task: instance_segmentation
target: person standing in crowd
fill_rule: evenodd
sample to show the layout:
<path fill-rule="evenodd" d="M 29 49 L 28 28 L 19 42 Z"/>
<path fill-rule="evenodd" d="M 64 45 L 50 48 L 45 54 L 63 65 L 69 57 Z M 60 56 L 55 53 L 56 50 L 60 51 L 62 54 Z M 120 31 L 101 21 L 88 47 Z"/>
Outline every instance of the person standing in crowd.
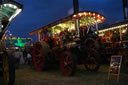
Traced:
<path fill-rule="evenodd" d="M 11 44 L 10 46 L 9 44 L 7 51 L 8 57 L 8 61 L 9 65 L 8 63 L 9 67 L 9 81 L 8 85 L 15 85 L 15 60 L 14 56 L 15 48 L 13 44 Z"/>
<path fill-rule="evenodd" d="M 26 61 L 24 63 L 26 64 L 26 62 L 28 52 L 27 48 L 25 48 L 23 52 L 24 61 Z"/>
<path fill-rule="evenodd" d="M 22 56 L 23 58 L 23 56 L 22 52 L 18 49 L 17 48 L 15 53 L 14 51 L 15 62 L 16 68 L 19 68 L 20 60 Z"/>
<path fill-rule="evenodd" d="M 25 60 L 24 62 L 23 52 L 21 48 L 20 52 L 21 56 L 20 57 L 20 64 L 24 64 Z"/>

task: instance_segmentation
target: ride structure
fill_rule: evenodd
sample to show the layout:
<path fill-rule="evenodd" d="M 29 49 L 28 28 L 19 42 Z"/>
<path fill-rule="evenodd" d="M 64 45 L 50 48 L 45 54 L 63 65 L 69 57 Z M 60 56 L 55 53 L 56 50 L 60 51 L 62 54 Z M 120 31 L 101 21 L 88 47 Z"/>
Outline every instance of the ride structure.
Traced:
<path fill-rule="evenodd" d="M 96 41 L 98 33 L 98 24 L 103 22 L 105 21 L 105 17 L 102 15 L 98 13 L 89 11 L 86 12 L 82 11 L 83 12 L 76 13 L 56 21 L 41 28 L 35 30 L 29 33 L 30 35 L 34 34 L 38 35 L 39 39 L 39 41 L 34 44 L 33 49 L 33 62 L 35 67 L 38 71 L 42 71 L 48 69 L 52 67 L 52 65 L 60 65 L 60 67 L 61 71 L 64 75 L 69 76 L 74 74 L 76 70 L 76 65 L 79 64 L 84 64 L 87 70 L 94 71 L 98 70 L 99 66 L 100 66 L 99 55 L 97 50 Z M 78 27 L 80 28 L 76 28 L 76 18 L 78 21 Z"/>
<path fill-rule="evenodd" d="M 101 39 L 103 45 L 106 51 L 105 54 L 106 58 L 105 56 L 106 60 L 105 58 L 106 61 L 110 61 L 112 55 L 122 55 L 123 57 L 123 63 L 125 62 L 127 65 L 128 61 L 127 62 L 128 58 L 127 56 L 128 48 L 128 12 L 127 14 L 128 7 L 127 0 L 122 0 L 123 11 L 124 17 L 123 21 L 122 21 L 108 25 L 104 26 L 102 26 L 98 32 L 99 32 L 99 36 Z M 126 61 L 124 61 L 125 59 Z"/>
<path fill-rule="evenodd" d="M 22 5 L 12 0 L 1 0 L 0 3 L 0 74 L 1 72 L 4 79 L 4 85 L 8 85 L 9 81 L 15 80 L 13 79 L 12 79 L 15 74 L 12 74 L 12 72 L 10 76 L 10 72 L 9 65 L 10 64 L 12 63 L 8 63 L 8 56 L 6 50 L 7 52 L 6 47 L 6 45 L 4 40 L 2 40 L 2 38 L 4 34 L 7 29 L 7 28 L 10 23 L 22 10 Z M 12 85 L 11 82 L 10 84 Z"/>

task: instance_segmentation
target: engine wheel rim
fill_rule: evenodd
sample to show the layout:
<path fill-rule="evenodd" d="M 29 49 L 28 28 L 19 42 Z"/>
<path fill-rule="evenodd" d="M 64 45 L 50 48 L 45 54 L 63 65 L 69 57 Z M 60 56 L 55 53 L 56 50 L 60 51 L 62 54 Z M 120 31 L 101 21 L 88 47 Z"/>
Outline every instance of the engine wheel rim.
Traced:
<path fill-rule="evenodd" d="M 44 53 L 43 48 L 44 47 L 42 47 L 40 42 L 36 42 L 34 45 L 33 54 L 33 62 L 35 67 L 38 71 L 42 71 L 42 67 L 43 69 L 45 59 L 44 55 L 43 51 Z"/>
<path fill-rule="evenodd" d="M 3 55 L 3 76 L 5 85 L 8 85 L 9 79 L 9 70 L 8 59 L 7 55 Z"/>
<path fill-rule="evenodd" d="M 87 58 L 86 59 L 85 63 L 84 64 L 87 69 L 87 70 L 91 70 L 92 71 L 96 69 L 98 65 L 97 59 L 97 55 L 96 55 L 95 51 L 91 50 L 90 52 L 89 50 L 89 54 Z"/>
<path fill-rule="evenodd" d="M 61 58 L 61 71 L 62 71 L 64 75 L 68 76 L 72 75 L 73 71 L 73 67 L 72 56 L 71 56 L 68 54 L 64 54 Z"/>

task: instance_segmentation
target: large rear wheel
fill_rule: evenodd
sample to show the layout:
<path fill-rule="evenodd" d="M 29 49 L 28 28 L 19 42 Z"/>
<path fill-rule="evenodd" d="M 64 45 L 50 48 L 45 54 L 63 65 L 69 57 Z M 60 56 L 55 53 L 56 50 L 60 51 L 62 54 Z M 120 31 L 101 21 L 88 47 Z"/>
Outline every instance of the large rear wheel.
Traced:
<path fill-rule="evenodd" d="M 60 64 L 61 72 L 66 76 L 70 76 L 74 74 L 76 70 L 76 57 L 74 56 L 69 52 L 64 52 L 60 59 Z"/>
<path fill-rule="evenodd" d="M 95 49 L 91 48 L 92 49 L 88 49 L 88 54 L 86 58 L 85 57 L 84 65 L 87 70 L 92 71 L 97 71 L 99 69 L 100 65 L 100 61 L 99 58 L 100 60 L 98 53 Z"/>
<path fill-rule="evenodd" d="M 45 66 L 44 67 L 45 61 L 44 50 L 40 42 L 36 42 L 34 45 L 33 52 L 33 62 L 35 67 L 38 71 L 42 71 Z"/>

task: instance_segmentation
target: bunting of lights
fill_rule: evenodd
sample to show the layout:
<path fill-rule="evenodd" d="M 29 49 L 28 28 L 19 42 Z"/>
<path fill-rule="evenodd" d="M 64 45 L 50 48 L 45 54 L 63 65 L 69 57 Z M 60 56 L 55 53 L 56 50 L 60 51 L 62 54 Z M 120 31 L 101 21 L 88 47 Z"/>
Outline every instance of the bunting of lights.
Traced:
<path fill-rule="evenodd" d="M 99 30 L 99 34 L 100 33 L 108 31 L 117 29 L 124 28 L 128 26 L 128 24 L 124 24 L 122 25 L 111 27 L 110 27 L 106 29 Z"/>
<path fill-rule="evenodd" d="M 22 9 L 18 8 L 16 5 L 7 3 L 8 4 L 3 4 L 2 9 L 3 10 L 2 14 L 5 19 L 6 17 L 9 18 L 9 22 L 10 21 L 22 11 Z"/>
<path fill-rule="evenodd" d="M 95 19 L 91 22 L 89 23 L 96 24 L 96 22 L 99 23 L 101 23 L 105 21 L 105 17 L 97 13 L 93 12 L 81 12 L 77 14 L 75 14 L 71 17 L 76 19 L 77 17 L 79 19 L 83 17 L 89 17 L 93 19 Z"/>
<path fill-rule="evenodd" d="M 98 13 L 94 12 L 79 12 L 78 14 L 74 14 L 61 19 L 54 22 L 43 27 L 33 31 L 29 33 L 30 35 L 34 34 L 38 34 L 42 32 L 44 33 L 46 30 L 50 33 L 54 34 L 59 33 L 63 31 L 68 28 L 68 30 L 75 30 L 75 26 L 74 22 L 75 24 L 75 19 L 79 19 L 80 23 L 80 27 L 87 26 L 89 26 L 89 24 L 94 25 L 97 23 L 98 24 L 104 22 L 106 19 L 104 16 Z"/>
<path fill-rule="evenodd" d="M 2 39 L 6 40 L 10 40 L 10 39 L 14 38 L 14 37 L 10 31 L 8 30 L 6 30 L 2 38 Z"/>
<path fill-rule="evenodd" d="M 22 11 L 22 5 L 15 1 L 9 0 L 5 1 L 7 0 L 3 0 L 1 6 L 1 8 L 2 12 L 1 10 L 2 18 L 1 16 L 2 23 L 2 27 L 1 32 L 4 33 L 6 32 L 4 31 L 6 31 L 9 24 L 13 19 L 14 18 Z"/>

